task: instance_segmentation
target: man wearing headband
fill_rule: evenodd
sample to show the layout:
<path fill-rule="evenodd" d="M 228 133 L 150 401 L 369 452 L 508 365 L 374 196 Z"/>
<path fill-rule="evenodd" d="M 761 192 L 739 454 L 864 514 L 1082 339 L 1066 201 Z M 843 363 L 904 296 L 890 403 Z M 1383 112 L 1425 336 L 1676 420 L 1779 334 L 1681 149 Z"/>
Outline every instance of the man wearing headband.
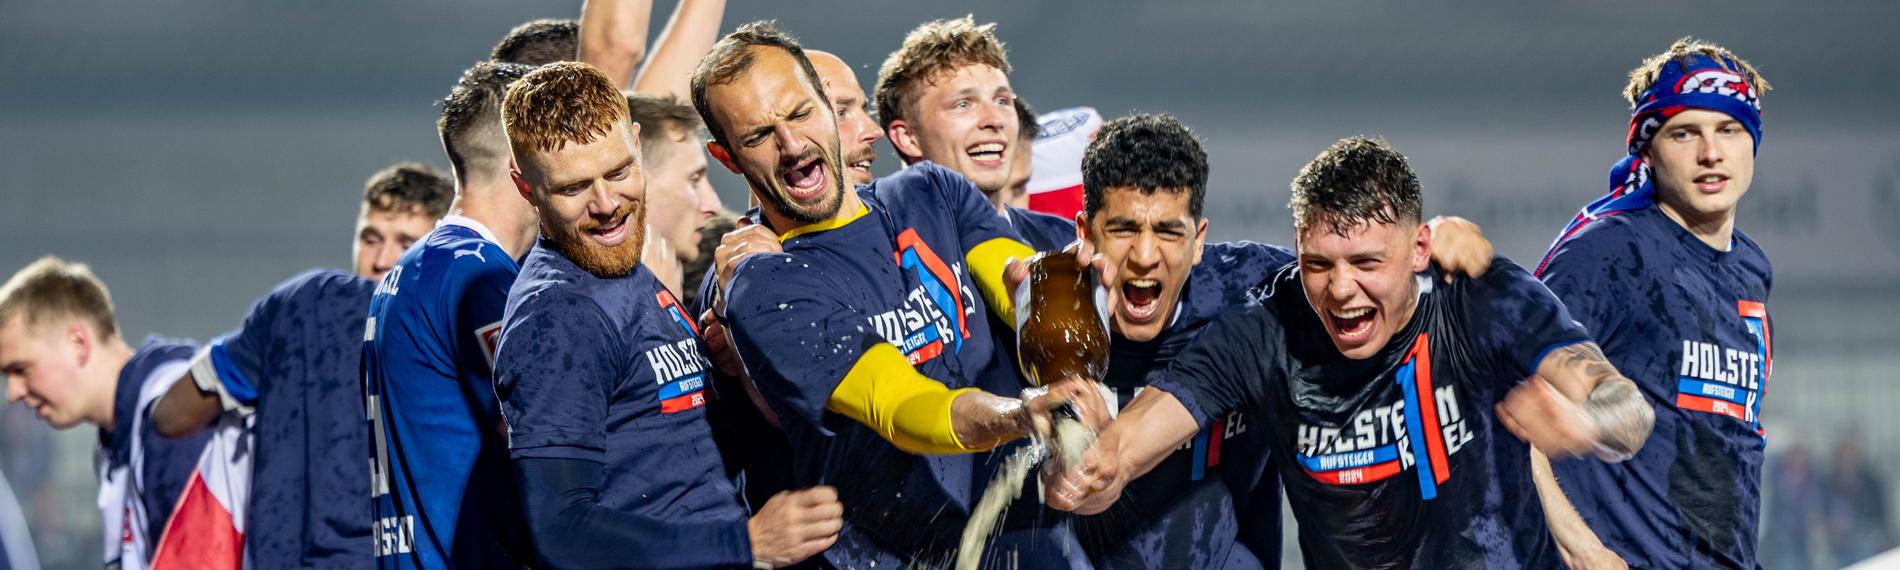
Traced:
<path fill-rule="evenodd" d="M 1749 188 L 1762 133 L 1759 97 L 1770 86 L 1751 65 L 1720 46 L 1685 38 L 1631 72 L 1626 94 L 1634 109 L 1627 138 L 1629 154 L 1611 169 L 1611 193 L 1588 206 L 1563 230 L 1538 269 L 1539 277 L 1598 338 L 1610 362 L 1636 380 L 1656 410 L 1655 431 L 1648 444 L 1627 462 L 1561 461 L 1549 466 L 1576 509 L 1572 514 L 1542 468 L 1538 478 L 1553 530 L 1566 554 L 1582 565 L 1609 550 L 1635 568 L 1756 567 L 1760 472 L 1765 440 L 1758 412 L 1773 358 L 1766 304 L 1772 277 L 1769 261 L 1759 246 L 1735 227 L 1737 203 Z"/>

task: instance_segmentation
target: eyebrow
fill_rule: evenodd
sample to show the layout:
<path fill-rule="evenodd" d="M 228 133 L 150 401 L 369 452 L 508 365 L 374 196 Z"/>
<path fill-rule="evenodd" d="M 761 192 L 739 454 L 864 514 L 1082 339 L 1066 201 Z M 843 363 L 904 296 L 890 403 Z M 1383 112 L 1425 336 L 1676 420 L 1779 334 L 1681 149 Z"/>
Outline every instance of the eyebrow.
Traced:
<path fill-rule="evenodd" d="M 573 186 L 586 183 L 592 181 L 593 177 L 567 181 L 558 181 L 548 186 L 554 190 L 564 190 Z M 634 164 L 635 160 L 631 155 L 629 157 L 614 167 L 607 170 L 601 174 L 601 176 L 622 170 L 630 167 Z"/>

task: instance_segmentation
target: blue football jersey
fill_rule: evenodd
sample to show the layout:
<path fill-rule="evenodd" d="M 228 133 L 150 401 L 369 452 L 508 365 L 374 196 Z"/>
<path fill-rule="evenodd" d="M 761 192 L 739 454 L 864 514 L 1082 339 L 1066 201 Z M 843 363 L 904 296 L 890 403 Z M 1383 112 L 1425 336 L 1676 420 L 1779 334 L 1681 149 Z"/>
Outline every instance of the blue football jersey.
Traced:
<path fill-rule="evenodd" d="M 363 326 L 375 281 L 335 271 L 310 271 L 286 281 L 256 303 L 239 328 L 208 343 L 205 354 L 223 387 L 239 404 L 255 407 L 253 477 L 245 540 L 248 558 L 258 567 L 279 568 L 317 566 L 329 568 L 361 568 L 371 566 L 369 504 L 362 499 L 369 491 L 369 478 L 360 465 L 369 450 L 367 430 L 357 420 L 364 411 L 360 383 Z"/>
<path fill-rule="evenodd" d="M 362 380 L 371 440 L 373 551 L 383 568 L 518 566 L 528 558 L 517 491 L 509 465 L 491 370 L 508 290 L 519 271 L 515 261 L 475 221 L 450 215 L 427 237 L 410 248 L 376 288 L 370 302 L 363 343 Z"/>
<path fill-rule="evenodd" d="M 1765 253 L 1738 228 L 1728 252 L 1709 247 L 1653 206 L 1592 220 L 1557 245 L 1541 276 L 1584 325 L 1595 332 L 1609 361 L 1638 385 L 1656 411 L 1656 427 L 1642 449 L 1628 461 L 1612 464 L 1583 460 L 1553 461 L 1553 472 L 1581 516 L 1608 546 L 1636 568 L 1756 568 L 1760 505 L 1760 483 L 1765 437 L 1759 417 L 1772 366 L 1772 328 L 1766 307 L 1773 273 Z"/>

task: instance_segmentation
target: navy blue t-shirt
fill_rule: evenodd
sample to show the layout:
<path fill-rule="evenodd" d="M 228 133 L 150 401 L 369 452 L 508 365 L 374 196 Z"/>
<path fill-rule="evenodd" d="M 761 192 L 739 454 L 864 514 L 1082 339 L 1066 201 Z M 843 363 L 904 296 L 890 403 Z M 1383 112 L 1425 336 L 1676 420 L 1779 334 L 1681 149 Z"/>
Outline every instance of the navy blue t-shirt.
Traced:
<path fill-rule="evenodd" d="M 140 447 L 141 473 L 133 483 L 146 516 L 144 521 L 128 521 L 127 524 L 145 524 L 150 547 L 154 548 L 162 541 L 162 533 L 178 500 L 196 467 L 211 433 L 207 429 L 182 438 L 166 438 L 158 434 L 150 419 L 150 405 L 140 408 L 141 395 L 148 390 L 146 381 L 171 382 L 177 378 L 152 379 L 152 375 L 162 366 L 187 364 L 197 349 L 190 341 L 148 336 L 135 350 L 133 355 L 120 370 L 114 394 L 113 431 L 99 431 L 99 444 L 109 465 L 115 468 L 132 462 L 134 442 Z M 135 417 L 142 428 L 135 438 L 122 435 L 132 433 Z M 152 552 L 145 552 L 144 559 L 149 561 Z"/>
<path fill-rule="evenodd" d="M 621 561 L 631 567 L 687 566 L 700 567 L 748 566 L 752 561 L 745 511 L 726 476 L 705 417 L 706 374 L 712 368 L 700 345 L 696 327 L 674 297 L 642 263 L 623 277 L 602 278 L 585 271 L 544 241 L 530 251 L 510 295 L 496 365 L 496 388 L 506 422 L 512 458 L 579 459 L 603 464 L 600 505 L 670 527 L 681 543 L 644 545 L 651 559 Z"/>
<path fill-rule="evenodd" d="M 1300 543 L 1309 568 L 1547 568 L 1559 564 L 1530 475 L 1528 446 L 1495 424 L 1494 407 L 1510 389 L 1532 373 L 1548 350 L 1589 340 L 1584 329 L 1570 318 L 1562 304 L 1526 271 L 1506 259 L 1496 258 L 1483 278 L 1443 283 L 1435 270 L 1417 275 L 1420 296 L 1414 314 L 1375 357 L 1356 361 L 1340 355 L 1302 291 L 1298 266 L 1289 266 L 1260 290 L 1260 300 L 1213 323 L 1151 383 L 1177 397 L 1204 428 L 1233 410 L 1259 413 L 1257 427 L 1267 432 L 1286 495 L 1301 529 Z"/>
<path fill-rule="evenodd" d="M 1654 207 L 1596 219 L 1561 243 L 1540 277 L 1597 337 L 1611 363 L 1637 383 L 1656 411 L 1655 428 L 1644 447 L 1630 460 L 1614 464 L 1580 460 L 1555 461 L 1552 469 L 1578 511 L 1606 545 L 1635 567 L 1660 568 L 1716 567 L 1757 568 L 1761 468 L 1765 441 L 1758 412 L 1772 365 L 1771 325 L 1766 308 L 1773 273 L 1767 257 L 1753 241 L 1736 229 L 1730 252 L 1712 249 Z"/>
<path fill-rule="evenodd" d="M 1074 221 L 1050 214 L 1014 207 L 1007 207 L 1006 212 L 1008 222 L 1025 244 L 1040 252 L 1060 250 L 1076 240 L 1076 225 Z"/>
<path fill-rule="evenodd" d="M 1013 236 L 1006 223 L 970 182 L 949 170 L 925 161 L 858 189 L 866 208 L 843 224 L 781 230 L 784 253 L 755 255 L 742 262 L 730 288 L 726 317 L 734 341 L 756 385 L 782 423 L 793 456 L 792 477 L 795 487 L 820 484 L 837 486 L 846 522 L 837 543 L 823 555 L 831 564 L 845 568 L 892 567 L 916 561 L 945 561 L 957 546 L 971 500 L 973 462 L 969 456 L 922 457 L 903 452 L 857 421 L 825 411 L 834 388 L 868 348 L 882 342 L 898 346 L 919 372 L 954 389 L 972 386 L 984 368 L 992 364 L 993 340 L 985 304 L 969 275 L 963 259 L 973 247 L 993 239 Z"/>
<path fill-rule="evenodd" d="M 360 465 L 369 452 L 368 434 L 359 419 L 364 411 L 360 379 L 363 329 L 375 281 L 334 271 L 310 271 L 284 282 L 254 305 L 240 328 L 211 342 L 209 354 L 228 393 L 256 409 L 252 495 L 245 538 L 248 558 L 259 567 L 368 567 L 373 563 L 370 541 L 369 477 Z"/>
<path fill-rule="evenodd" d="M 1121 500 L 1102 514 L 1075 518 L 1075 534 L 1097 568 L 1142 568 L 1179 567 L 1205 568 L 1278 567 L 1280 550 L 1278 477 L 1266 472 L 1269 444 L 1266 430 L 1256 428 L 1257 415 L 1239 409 L 1212 422 L 1185 447 L 1173 453 L 1143 477 L 1129 483 Z M 1117 393 L 1116 407 L 1124 407 L 1148 381 L 1150 375 L 1165 370 L 1179 352 L 1210 322 L 1247 304 L 1248 292 L 1295 258 L 1286 248 L 1249 242 L 1205 244 L 1200 262 L 1192 268 L 1180 294 L 1172 322 L 1155 338 L 1141 343 L 1113 334 L 1106 384 Z"/>
<path fill-rule="evenodd" d="M 372 449 L 373 552 L 383 568 L 514 567 L 531 558 L 516 484 L 508 460 L 491 370 L 507 294 L 518 270 L 514 260 L 467 218 L 449 216 L 428 236 L 411 247 L 377 286 L 370 303 L 363 349 L 362 376 Z"/>

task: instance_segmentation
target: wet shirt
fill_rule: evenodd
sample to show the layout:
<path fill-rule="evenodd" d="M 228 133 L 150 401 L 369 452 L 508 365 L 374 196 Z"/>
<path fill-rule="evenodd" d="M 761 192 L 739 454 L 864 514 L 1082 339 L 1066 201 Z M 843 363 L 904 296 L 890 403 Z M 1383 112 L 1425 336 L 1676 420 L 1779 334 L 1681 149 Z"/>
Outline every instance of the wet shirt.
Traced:
<path fill-rule="evenodd" d="M 545 241 L 530 250 L 509 299 L 496 367 L 496 389 L 508 427 L 510 455 L 514 458 L 579 459 L 603 464 L 600 505 L 674 528 L 709 527 L 709 533 L 679 532 L 681 543 L 647 548 L 653 559 L 622 561 L 630 567 L 693 566 L 748 566 L 752 560 L 744 510 L 733 486 L 728 482 L 705 415 L 707 372 L 712 368 L 700 344 L 697 329 L 677 300 L 643 264 L 621 277 L 601 278 L 583 270 Z"/>
<path fill-rule="evenodd" d="M 1076 226 L 1074 221 L 1050 214 L 1009 206 L 1005 211 L 1008 222 L 1025 244 L 1040 252 L 1060 250 L 1076 240 Z"/>
<path fill-rule="evenodd" d="M 98 505 L 102 512 L 106 567 L 142 568 L 150 562 L 173 510 L 195 469 L 210 434 L 207 430 L 177 439 L 160 436 L 150 422 L 151 406 L 186 372 L 196 347 L 188 341 L 151 337 L 145 338 L 119 372 L 114 394 L 112 431 L 101 430 L 95 460 L 100 487 Z"/>
<path fill-rule="evenodd" d="M 372 547 L 379 566 L 387 568 L 519 566 L 512 561 L 528 559 L 517 491 L 507 457 L 491 370 L 507 292 L 517 274 L 517 265 L 477 221 L 449 215 L 427 237 L 410 248 L 377 287 L 371 300 L 362 348 L 362 377 L 371 438 Z"/>
<path fill-rule="evenodd" d="M 349 274 L 322 270 L 304 273 L 281 284 L 255 304 L 238 329 L 208 343 L 208 355 L 226 392 L 255 411 L 251 498 L 245 542 L 249 559 L 258 567 L 369 567 L 373 561 L 370 548 L 369 478 L 360 465 L 370 452 L 368 434 L 360 420 L 364 411 L 360 379 L 364 323 L 375 282 Z"/>
<path fill-rule="evenodd" d="M 834 566 L 853 568 L 943 561 L 956 549 L 971 503 L 973 461 L 969 455 L 930 457 L 912 455 L 892 446 L 871 429 L 824 408 L 836 386 L 868 348 L 882 342 L 896 346 L 921 373 L 953 389 L 973 386 L 982 370 L 993 363 L 987 307 L 969 275 L 963 259 L 973 247 L 995 238 L 1015 236 L 971 182 L 944 168 L 925 161 L 858 189 L 866 208 L 846 221 L 781 230 L 784 253 L 755 255 L 742 262 L 729 291 L 726 317 L 736 346 L 760 392 L 781 421 L 792 455 L 791 477 L 795 486 L 834 485 L 844 506 L 845 526 L 836 544 L 823 555 Z"/>
<path fill-rule="evenodd" d="M 1634 458 L 1617 464 L 1575 460 L 1553 462 L 1553 471 L 1577 510 L 1605 544 L 1636 568 L 1755 568 L 1760 509 L 1760 476 L 1765 442 L 1759 415 L 1774 356 L 1767 306 L 1772 274 L 1767 256 L 1738 229 L 1729 252 L 1709 247 L 1653 206 L 1595 220 L 1561 243 L 1541 277 L 1598 338 L 1610 362 L 1639 385 L 1656 412 L 1655 429 Z"/>
<path fill-rule="evenodd" d="M 1374 357 L 1350 360 L 1339 353 L 1302 292 L 1297 266 L 1289 266 L 1260 290 L 1258 301 L 1211 324 L 1152 384 L 1176 396 L 1204 428 L 1235 409 L 1256 412 L 1269 440 L 1287 499 L 1300 524 L 1300 543 L 1309 568 L 1543 568 L 1558 565 L 1530 476 L 1528 447 L 1495 423 L 1494 407 L 1511 388 L 1530 375 L 1547 351 L 1589 339 L 1550 292 L 1511 261 L 1497 257 L 1484 277 L 1444 283 L 1433 270 L 1416 276 L 1420 293 L 1413 316 Z"/>
<path fill-rule="evenodd" d="M 1129 483 L 1120 501 L 1099 515 L 1075 518 L 1075 534 L 1097 568 L 1222 567 L 1277 567 L 1280 558 L 1278 475 L 1265 472 L 1268 453 L 1267 431 L 1256 427 L 1257 415 L 1237 410 L 1211 422 L 1184 447 L 1171 454 L 1146 475 Z M 1182 289 L 1172 322 L 1155 338 L 1141 343 L 1114 334 L 1106 383 L 1117 395 L 1116 408 L 1124 407 L 1147 384 L 1150 375 L 1165 370 L 1178 353 L 1211 321 L 1246 305 L 1249 292 L 1295 258 L 1286 248 L 1249 242 L 1205 244 L 1200 263 L 1193 267 Z M 1244 525 L 1257 540 L 1239 540 Z"/>

